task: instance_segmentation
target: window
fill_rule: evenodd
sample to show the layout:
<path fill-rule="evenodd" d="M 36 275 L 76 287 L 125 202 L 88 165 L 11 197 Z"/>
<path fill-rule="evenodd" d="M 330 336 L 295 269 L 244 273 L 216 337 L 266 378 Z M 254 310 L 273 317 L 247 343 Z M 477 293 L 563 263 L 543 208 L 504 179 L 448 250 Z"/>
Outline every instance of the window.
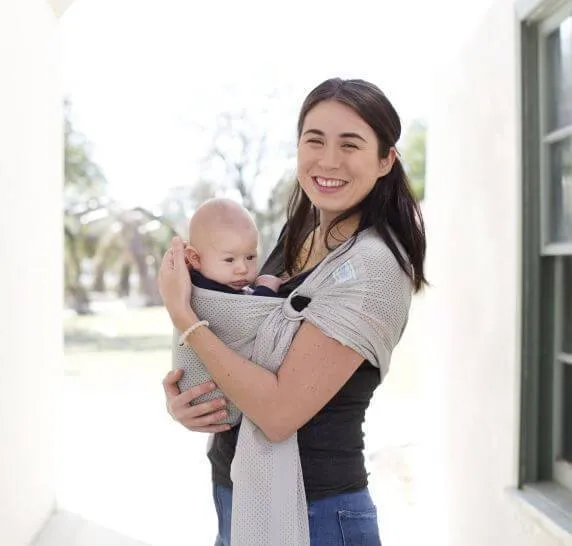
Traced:
<path fill-rule="evenodd" d="M 522 23 L 523 157 L 523 337 L 522 413 L 520 483 L 549 482 L 572 491 L 572 1 L 561 2 L 537 2 L 536 16 Z M 556 4 L 557 8 L 547 9 Z"/>

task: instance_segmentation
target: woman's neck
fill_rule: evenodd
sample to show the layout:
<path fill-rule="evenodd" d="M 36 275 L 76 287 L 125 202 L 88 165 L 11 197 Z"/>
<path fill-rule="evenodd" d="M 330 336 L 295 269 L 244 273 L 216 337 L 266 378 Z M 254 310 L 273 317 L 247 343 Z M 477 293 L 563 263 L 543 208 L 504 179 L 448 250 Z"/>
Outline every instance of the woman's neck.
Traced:
<path fill-rule="evenodd" d="M 308 235 L 299 251 L 295 268 L 298 273 L 310 269 L 315 266 L 320 262 L 328 255 L 330 251 L 337 247 L 354 234 L 359 224 L 359 215 L 355 215 L 337 224 L 328 234 L 328 244 L 326 245 L 324 240 L 325 232 L 328 228 L 330 223 L 336 217 L 325 215 L 320 212 L 320 224 L 312 231 Z"/>
<path fill-rule="evenodd" d="M 320 224 L 316 227 L 314 242 L 321 247 L 325 247 L 334 248 L 352 236 L 353 236 L 359 225 L 359 215 L 357 214 L 346 219 L 335 225 L 328 233 L 327 245 L 324 244 L 324 239 L 331 222 L 336 219 L 336 215 L 329 215 L 326 213 L 320 212 Z"/>

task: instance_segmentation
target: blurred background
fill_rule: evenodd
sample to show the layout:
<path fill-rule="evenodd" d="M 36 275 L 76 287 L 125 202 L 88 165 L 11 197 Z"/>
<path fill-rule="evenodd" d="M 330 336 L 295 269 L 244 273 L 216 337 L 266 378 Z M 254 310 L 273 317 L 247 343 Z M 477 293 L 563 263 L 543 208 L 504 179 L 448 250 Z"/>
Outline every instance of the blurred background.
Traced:
<path fill-rule="evenodd" d="M 359 2 L 350 9 L 319 2 L 277 7 L 254 2 L 201 5 L 174 0 L 162 3 L 160 14 L 151 2 L 77 0 L 61 19 L 62 78 L 64 83 L 65 141 L 64 229 L 65 241 L 65 374 L 62 403 L 59 497 L 63 508 L 151 545 L 214 544 L 216 525 L 209 489 L 209 468 L 205 455 L 205 439 L 168 422 L 159 381 L 170 367 L 170 326 L 156 289 L 157 266 L 174 233 L 186 236 L 188 220 L 196 207 L 208 197 L 223 195 L 239 200 L 252 214 L 260 231 L 263 257 L 270 251 L 284 222 L 287 202 L 294 183 L 297 114 L 306 93 L 328 76 L 359 77 L 377 83 L 402 115 L 403 133 L 398 147 L 418 198 L 422 201 L 425 183 L 426 99 L 417 87 L 427 77 L 426 64 L 421 62 L 423 30 L 419 19 L 405 30 L 395 22 L 406 16 L 403 7 L 391 7 L 386 17 L 367 17 L 367 12 L 376 9 L 373 3 Z M 419 382 L 413 359 L 403 359 L 395 378 L 382 387 L 367 417 L 368 461 L 386 545 L 404 545 L 415 502 L 411 467 L 417 442 L 414 416 Z"/>

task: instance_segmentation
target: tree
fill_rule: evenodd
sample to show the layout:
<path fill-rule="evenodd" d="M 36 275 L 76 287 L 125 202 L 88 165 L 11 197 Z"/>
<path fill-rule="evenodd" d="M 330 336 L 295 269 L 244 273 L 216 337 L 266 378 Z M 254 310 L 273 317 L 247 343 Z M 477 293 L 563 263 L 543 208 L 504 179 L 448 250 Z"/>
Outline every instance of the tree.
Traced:
<path fill-rule="evenodd" d="M 148 306 L 162 304 L 155 280 L 163 254 L 169 246 L 171 239 L 177 232 L 174 226 L 165 218 L 142 207 L 137 207 L 126 209 L 113 202 L 105 206 L 104 214 L 94 219 L 90 224 L 90 232 L 97 242 L 93 255 L 93 292 L 106 292 L 106 274 L 111 274 L 117 279 L 116 290 L 120 297 L 130 296 L 132 282 L 135 275 L 138 280 L 139 292 L 143 299 L 143 303 Z"/>
<path fill-rule="evenodd" d="M 125 209 L 107 195 L 107 182 L 102 171 L 92 158 L 91 146 L 85 136 L 73 127 L 71 112 L 71 102 L 66 98 L 64 105 L 65 182 L 64 189 L 65 283 L 66 294 L 78 314 L 90 313 L 90 297 L 85 278 L 91 275 L 92 279 L 90 289 L 95 292 L 107 291 L 106 277 L 113 276 L 117 279 L 116 293 L 121 296 L 129 295 L 134 276 L 138 278 L 139 289 L 146 305 L 155 305 L 161 303 L 154 278 L 159 264 L 172 236 L 177 233 L 176 228 L 161 212 L 156 214 L 141 207 Z"/>
<path fill-rule="evenodd" d="M 185 238 L 188 227 L 188 222 L 192 214 L 200 204 L 209 199 L 216 196 L 216 188 L 209 182 L 205 180 L 199 180 L 195 184 L 189 185 L 182 185 L 171 187 L 157 208 L 157 215 L 166 221 L 181 235 Z"/>
<path fill-rule="evenodd" d="M 271 125 L 265 112 L 256 114 L 245 109 L 220 113 L 212 139 L 212 143 L 203 162 L 203 179 L 201 183 L 216 193 L 221 191 L 237 197 L 252 215 L 261 235 L 262 258 L 267 255 L 278 234 L 278 227 L 283 218 L 288 197 L 284 189 L 289 187 L 293 176 L 288 174 L 288 166 L 294 155 L 294 146 L 277 138 L 271 139 L 268 129 Z"/>
<path fill-rule="evenodd" d="M 74 129 L 71 114 L 72 107 L 70 99 L 66 98 L 64 102 L 64 195 L 67 201 L 80 201 L 91 198 L 104 196 L 107 192 L 107 182 L 100 167 L 93 161 L 91 145 L 83 134 Z"/>
<path fill-rule="evenodd" d="M 78 314 L 84 314 L 90 312 L 90 303 L 88 293 L 83 283 L 83 265 L 85 258 L 90 252 L 90 239 L 84 214 L 95 208 L 100 208 L 107 191 L 107 182 L 100 168 L 92 159 L 90 145 L 85 136 L 73 127 L 71 112 L 71 103 L 70 99 L 64 99 L 64 183 L 63 196 L 64 216 L 65 266 L 65 295 L 70 298 L 72 305 Z"/>
<path fill-rule="evenodd" d="M 426 163 L 426 141 L 427 129 L 425 123 L 420 120 L 415 120 L 409 127 L 404 137 L 402 148 L 402 154 L 405 170 L 408 176 L 413 190 L 417 198 L 421 201 L 424 197 L 425 187 Z"/>

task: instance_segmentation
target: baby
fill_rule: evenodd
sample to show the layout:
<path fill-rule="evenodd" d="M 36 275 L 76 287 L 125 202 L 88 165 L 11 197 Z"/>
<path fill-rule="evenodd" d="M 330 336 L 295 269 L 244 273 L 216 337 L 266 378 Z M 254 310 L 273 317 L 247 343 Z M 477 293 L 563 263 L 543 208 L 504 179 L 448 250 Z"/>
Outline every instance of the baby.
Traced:
<path fill-rule="evenodd" d="M 248 211 L 232 200 L 223 198 L 215 198 L 207 201 L 196 210 L 189 223 L 189 239 L 185 249 L 185 259 L 191 267 L 191 280 L 194 285 L 202 288 L 232 293 L 242 293 L 265 296 L 275 296 L 282 282 L 280 278 L 269 275 L 257 276 L 258 230 Z"/>

